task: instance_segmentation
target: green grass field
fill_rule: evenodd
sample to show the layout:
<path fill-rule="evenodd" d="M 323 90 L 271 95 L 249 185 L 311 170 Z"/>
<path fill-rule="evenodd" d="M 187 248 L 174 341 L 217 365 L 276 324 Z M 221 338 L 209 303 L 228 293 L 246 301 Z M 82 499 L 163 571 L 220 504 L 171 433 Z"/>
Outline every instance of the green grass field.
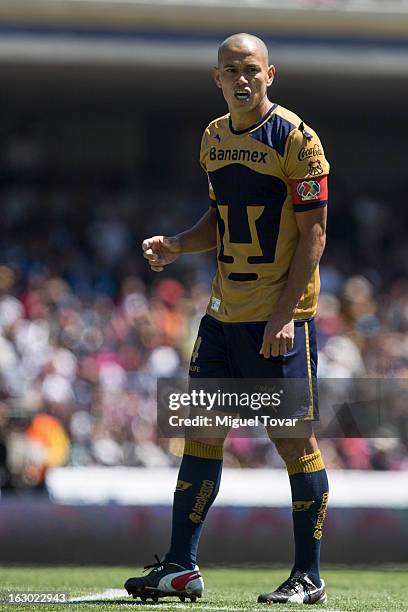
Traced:
<path fill-rule="evenodd" d="M 271 590 L 287 577 L 287 571 L 252 568 L 244 569 L 204 569 L 203 574 L 206 585 L 205 597 L 195 603 L 182 603 L 175 599 L 162 599 L 156 604 L 150 601 L 145 604 L 128 597 L 121 587 L 125 578 L 138 573 L 135 568 L 65 567 L 58 568 L 38 567 L 0 567 L 1 591 L 4 602 L 5 591 L 67 592 L 75 600 L 67 604 L 54 605 L 44 604 L 1 604 L 0 609 L 13 612 L 30 610 L 53 611 L 61 610 L 109 612 L 132 608 L 139 611 L 157 609 L 161 612 L 196 610 L 215 612 L 261 611 L 270 606 L 255 603 L 259 592 Z M 336 612 L 408 612 L 408 568 L 371 570 L 365 569 L 331 569 L 322 572 L 327 584 L 328 603 L 315 608 Z M 304 610 L 306 606 L 290 605 L 277 605 L 278 612 Z"/>

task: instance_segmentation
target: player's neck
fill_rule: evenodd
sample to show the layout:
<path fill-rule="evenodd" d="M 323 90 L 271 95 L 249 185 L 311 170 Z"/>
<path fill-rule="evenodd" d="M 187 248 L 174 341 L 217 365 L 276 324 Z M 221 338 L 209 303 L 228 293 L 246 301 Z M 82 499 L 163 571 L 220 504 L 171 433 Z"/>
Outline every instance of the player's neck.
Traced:
<path fill-rule="evenodd" d="M 237 131 L 245 130 L 258 122 L 271 108 L 272 104 L 268 98 L 265 98 L 257 107 L 248 112 L 238 112 L 232 108 L 230 111 L 231 121 L 233 129 Z"/>

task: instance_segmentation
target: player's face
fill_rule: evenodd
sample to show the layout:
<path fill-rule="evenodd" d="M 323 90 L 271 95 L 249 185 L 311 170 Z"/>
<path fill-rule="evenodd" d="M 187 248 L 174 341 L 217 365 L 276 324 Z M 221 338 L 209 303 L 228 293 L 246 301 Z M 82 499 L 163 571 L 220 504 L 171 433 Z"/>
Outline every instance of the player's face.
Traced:
<path fill-rule="evenodd" d="M 230 48 L 224 50 L 219 66 L 214 70 L 214 76 L 217 86 L 221 88 L 231 114 L 242 114 L 251 113 L 268 102 L 267 95 L 267 89 L 272 83 L 275 72 L 274 66 L 268 66 L 265 56 L 260 49 L 248 50 Z"/>

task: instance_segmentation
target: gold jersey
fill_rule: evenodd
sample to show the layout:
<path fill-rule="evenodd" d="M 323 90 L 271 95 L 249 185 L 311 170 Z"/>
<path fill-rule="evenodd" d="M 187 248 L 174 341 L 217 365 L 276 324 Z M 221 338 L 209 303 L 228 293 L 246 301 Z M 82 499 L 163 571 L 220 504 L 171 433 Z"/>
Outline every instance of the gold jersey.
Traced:
<path fill-rule="evenodd" d="M 229 114 L 214 120 L 205 130 L 201 145 L 200 162 L 208 176 L 210 198 L 217 212 L 217 250 L 218 264 L 207 313 L 222 322 L 243 322 L 266 321 L 285 286 L 291 261 L 297 245 L 299 234 L 295 214 L 327 205 L 327 178 L 329 167 L 317 134 L 295 114 L 275 104 L 259 122 L 246 130 L 237 131 L 233 129 Z M 320 285 L 318 268 L 316 269 L 306 287 L 295 311 L 296 320 L 315 316 Z"/>

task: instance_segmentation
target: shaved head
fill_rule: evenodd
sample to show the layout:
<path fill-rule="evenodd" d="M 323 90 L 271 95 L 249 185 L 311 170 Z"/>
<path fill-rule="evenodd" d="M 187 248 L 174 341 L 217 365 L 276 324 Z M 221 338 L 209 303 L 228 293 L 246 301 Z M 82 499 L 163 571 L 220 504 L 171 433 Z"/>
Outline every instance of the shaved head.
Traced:
<path fill-rule="evenodd" d="M 218 65 L 214 67 L 213 74 L 216 85 L 221 89 L 229 109 L 232 123 L 235 129 L 242 129 L 257 122 L 271 107 L 271 103 L 268 97 L 268 88 L 272 85 L 275 75 L 275 66 L 269 65 L 268 50 L 264 41 L 256 36 L 246 33 L 237 33 L 225 39 L 218 48 Z"/>
<path fill-rule="evenodd" d="M 218 48 L 218 66 L 222 64 L 223 57 L 226 51 L 248 52 L 254 54 L 259 54 L 259 58 L 265 62 L 265 66 L 269 64 L 268 51 L 267 47 L 263 40 L 253 35 L 246 33 L 237 33 L 225 39 Z"/>

